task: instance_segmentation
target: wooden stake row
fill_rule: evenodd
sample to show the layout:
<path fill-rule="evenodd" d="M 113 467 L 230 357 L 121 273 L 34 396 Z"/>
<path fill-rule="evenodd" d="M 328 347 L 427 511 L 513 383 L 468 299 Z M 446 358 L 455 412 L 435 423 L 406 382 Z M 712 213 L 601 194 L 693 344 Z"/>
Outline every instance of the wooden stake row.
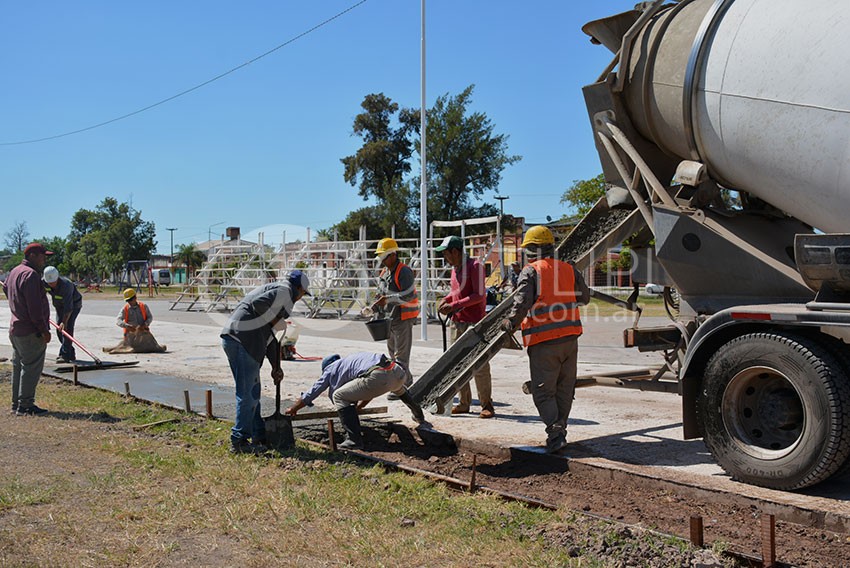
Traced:
<path fill-rule="evenodd" d="M 763 568 L 773 568 L 777 566 L 776 551 L 775 515 L 770 514 L 761 516 L 761 542 L 762 564 Z M 704 546 L 703 519 L 699 516 L 690 516 L 690 541 L 693 546 L 702 548 Z"/>

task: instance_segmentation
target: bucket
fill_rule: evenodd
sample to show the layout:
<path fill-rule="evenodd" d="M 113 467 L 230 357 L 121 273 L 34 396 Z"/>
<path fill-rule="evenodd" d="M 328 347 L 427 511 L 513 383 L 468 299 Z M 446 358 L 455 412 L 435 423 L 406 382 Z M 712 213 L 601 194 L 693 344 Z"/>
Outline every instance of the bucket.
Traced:
<path fill-rule="evenodd" d="M 390 319 L 377 319 L 366 322 L 366 327 L 374 341 L 382 341 L 388 338 L 391 321 Z"/>

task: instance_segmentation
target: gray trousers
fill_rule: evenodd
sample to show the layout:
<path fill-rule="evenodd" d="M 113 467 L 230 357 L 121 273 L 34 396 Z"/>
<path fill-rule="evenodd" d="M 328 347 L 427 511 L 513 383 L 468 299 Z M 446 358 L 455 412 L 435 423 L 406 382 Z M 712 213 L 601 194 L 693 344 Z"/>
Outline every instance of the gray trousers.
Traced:
<path fill-rule="evenodd" d="M 410 370 L 409 362 L 412 345 L 412 330 L 416 318 L 412 318 L 407 320 L 393 319 L 391 322 L 387 343 L 388 351 L 391 358 L 402 363 L 404 367 Z"/>
<path fill-rule="evenodd" d="M 577 369 L 578 335 L 558 343 L 544 342 L 533 345 L 527 348 L 530 366 L 531 386 L 531 393 L 540 417 L 546 426 L 549 441 L 565 434 L 568 420 L 575 392 Z"/>
<path fill-rule="evenodd" d="M 332 399 L 335 409 L 339 410 L 365 400 L 370 400 L 392 391 L 395 395 L 401 395 L 405 393 L 404 383 L 406 375 L 405 371 L 398 366 L 394 366 L 390 369 L 375 369 L 363 376 L 352 380 L 333 392 Z"/>
<path fill-rule="evenodd" d="M 474 371 L 473 375 L 476 386 L 479 402 L 482 408 L 488 408 L 493 411 L 492 390 L 492 380 L 489 362 L 483 365 Z M 458 322 L 452 321 L 451 326 L 451 337 L 452 345 L 470 327 L 475 324 L 464 322 Z M 468 382 L 459 390 L 460 406 L 468 408 L 471 404 L 472 398 L 471 388 Z"/>
<path fill-rule="evenodd" d="M 12 362 L 13 366 L 12 381 L 12 405 L 21 408 L 29 408 L 35 404 L 35 392 L 44 366 L 46 349 L 46 345 L 43 339 L 34 334 L 23 336 L 10 335 L 13 351 Z"/>

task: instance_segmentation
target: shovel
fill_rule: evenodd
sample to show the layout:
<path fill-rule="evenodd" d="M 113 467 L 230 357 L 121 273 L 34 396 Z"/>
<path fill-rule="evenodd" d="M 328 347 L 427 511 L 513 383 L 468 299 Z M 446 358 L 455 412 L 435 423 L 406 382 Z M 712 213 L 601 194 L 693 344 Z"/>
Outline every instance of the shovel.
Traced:
<path fill-rule="evenodd" d="M 268 446 L 279 451 L 284 451 L 293 447 L 295 443 L 291 417 L 280 412 L 281 401 L 280 400 L 280 382 L 276 386 L 276 405 L 274 414 L 268 417 L 264 418 Z"/>

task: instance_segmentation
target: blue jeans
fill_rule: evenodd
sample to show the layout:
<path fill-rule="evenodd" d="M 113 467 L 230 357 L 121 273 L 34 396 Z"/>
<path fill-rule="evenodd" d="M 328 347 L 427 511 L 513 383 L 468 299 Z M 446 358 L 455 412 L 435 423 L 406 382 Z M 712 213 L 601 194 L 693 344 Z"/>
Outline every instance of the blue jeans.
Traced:
<path fill-rule="evenodd" d="M 63 358 L 67 361 L 76 361 L 76 356 L 75 347 L 72 341 L 66 337 L 58 330 L 56 330 L 57 336 L 60 342 L 59 356 Z M 82 308 L 77 308 L 72 311 L 64 330 L 73 338 L 74 335 L 75 322 Z M 63 318 L 57 312 L 57 323 L 61 323 Z"/>
<path fill-rule="evenodd" d="M 222 345 L 229 362 L 230 368 L 235 381 L 236 411 L 235 424 L 231 431 L 231 441 L 236 443 L 246 441 L 250 438 L 255 442 L 265 439 L 266 435 L 264 422 L 260 412 L 260 398 L 261 392 L 259 375 L 261 364 L 250 356 L 241 343 L 229 336 L 223 336 Z"/>

